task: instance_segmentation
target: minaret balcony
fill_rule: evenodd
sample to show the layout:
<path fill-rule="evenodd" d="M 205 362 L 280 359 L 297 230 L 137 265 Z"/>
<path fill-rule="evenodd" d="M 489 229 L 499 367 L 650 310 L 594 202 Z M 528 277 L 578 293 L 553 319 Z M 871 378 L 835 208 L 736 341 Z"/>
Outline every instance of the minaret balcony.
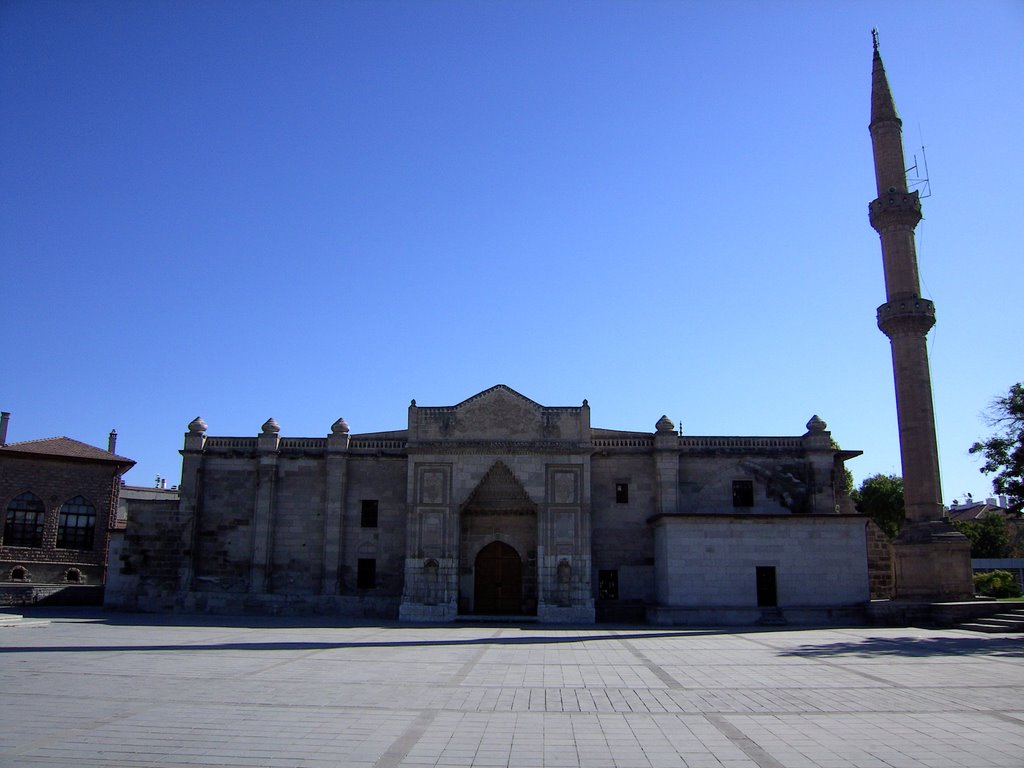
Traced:
<path fill-rule="evenodd" d="M 900 226 L 915 227 L 922 217 L 919 195 L 917 191 L 898 191 L 892 190 L 869 203 L 869 220 L 872 227 L 880 233 L 885 230 Z"/>
<path fill-rule="evenodd" d="M 917 335 L 924 336 L 934 326 L 936 321 L 933 301 L 914 296 L 909 298 L 899 299 L 880 305 L 877 310 L 877 323 L 880 330 L 891 338 L 895 335 Z"/>

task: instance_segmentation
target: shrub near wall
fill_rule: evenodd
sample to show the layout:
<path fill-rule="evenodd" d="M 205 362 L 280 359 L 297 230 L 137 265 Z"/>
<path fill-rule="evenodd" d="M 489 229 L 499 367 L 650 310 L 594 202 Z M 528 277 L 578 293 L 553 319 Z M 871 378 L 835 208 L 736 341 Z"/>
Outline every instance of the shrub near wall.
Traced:
<path fill-rule="evenodd" d="M 1006 598 L 1019 597 L 1023 594 L 1014 576 L 1010 572 L 1002 570 L 979 573 L 974 575 L 973 579 L 976 593 L 987 596 L 998 598 Z"/>

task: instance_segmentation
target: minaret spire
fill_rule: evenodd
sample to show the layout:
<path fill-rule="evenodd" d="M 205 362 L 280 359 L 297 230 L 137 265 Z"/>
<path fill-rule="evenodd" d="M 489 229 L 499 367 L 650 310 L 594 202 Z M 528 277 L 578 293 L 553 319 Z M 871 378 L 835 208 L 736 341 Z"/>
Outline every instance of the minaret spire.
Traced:
<path fill-rule="evenodd" d="M 872 69 L 871 112 L 870 129 L 874 146 L 877 193 L 880 196 L 891 188 L 901 192 L 907 190 L 902 140 L 902 122 L 898 116 L 878 46 L 877 30 L 873 30 L 874 47 Z"/>
<path fill-rule="evenodd" d="M 926 336 L 935 323 L 934 303 L 921 297 L 914 231 L 922 216 L 918 192 L 907 189 L 901 125 L 879 52 L 877 30 L 873 30 L 873 58 L 870 126 L 878 197 L 869 204 L 869 223 L 880 235 L 887 301 L 877 309 L 877 324 L 891 343 L 903 476 L 906 523 L 896 544 L 897 597 L 951 600 L 971 595 L 969 549 L 944 518 Z M 938 559 L 939 548 L 946 561 Z"/>

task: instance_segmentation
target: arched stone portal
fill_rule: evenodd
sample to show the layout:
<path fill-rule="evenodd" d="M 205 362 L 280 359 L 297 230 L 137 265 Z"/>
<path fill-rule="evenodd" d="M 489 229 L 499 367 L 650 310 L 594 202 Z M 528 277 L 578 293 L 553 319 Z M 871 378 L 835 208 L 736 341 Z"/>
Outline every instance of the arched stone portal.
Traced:
<path fill-rule="evenodd" d="M 489 469 L 460 510 L 460 553 L 459 612 L 464 613 L 519 615 L 536 615 L 538 600 L 537 538 L 537 507 L 509 467 L 498 460 Z"/>
<path fill-rule="evenodd" d="M 523 613 L 523 564 L 522 559 L 513 547 L 500 541 L 495 541 L 483 548 L 477 555 L 474 566 L 474 601 L 475 614 L 495 614 L 514 615 Z"/>

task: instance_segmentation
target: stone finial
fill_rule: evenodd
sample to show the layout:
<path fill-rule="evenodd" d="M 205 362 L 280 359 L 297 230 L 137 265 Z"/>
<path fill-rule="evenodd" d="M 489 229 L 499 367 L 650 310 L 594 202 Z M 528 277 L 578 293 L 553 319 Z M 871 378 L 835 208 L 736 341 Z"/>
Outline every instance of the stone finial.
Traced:
<path fill-rule="evenodd" d="M 199 416 L 198 416 L 190 422 L 188 426 L 189 432 L 195 434 L 202 434 L 206 432 L 208 428 L 206 422 Z"/>
<path fill-rule="evenodd" d="M 807 422 L 806 427 L 810 433 L 820 433 L 826 431 L 827 427 L 827 423 L 821 419 L 818 415 L 813 415 L 811 419 Z"/>
<path fill-rule="evenodd" d="M 274 434 L 278 434 L 280 431 L 280 426 L 272 416 L 262 426 L 262 433 L 267 435 Z"/>
<path fill-rule="evenodd" d="M 582 407 L 589 407 L 589 404 L 588 399 L 584 399 L 582 402 Z"/>
<path fill-rule="evenodd" d="M 332 433 L 337 434 L 347 434 L 351 431 L 349 425 L 344 418 L 338 418 L 333 424 L 331 428 Z"/>
<path fill-rule="evenodd" d="M 657 432 L 662 434 L 667 433 L 675 433 L 675 425 L 665 414 L 656 422 L 656 428 Z"/>

